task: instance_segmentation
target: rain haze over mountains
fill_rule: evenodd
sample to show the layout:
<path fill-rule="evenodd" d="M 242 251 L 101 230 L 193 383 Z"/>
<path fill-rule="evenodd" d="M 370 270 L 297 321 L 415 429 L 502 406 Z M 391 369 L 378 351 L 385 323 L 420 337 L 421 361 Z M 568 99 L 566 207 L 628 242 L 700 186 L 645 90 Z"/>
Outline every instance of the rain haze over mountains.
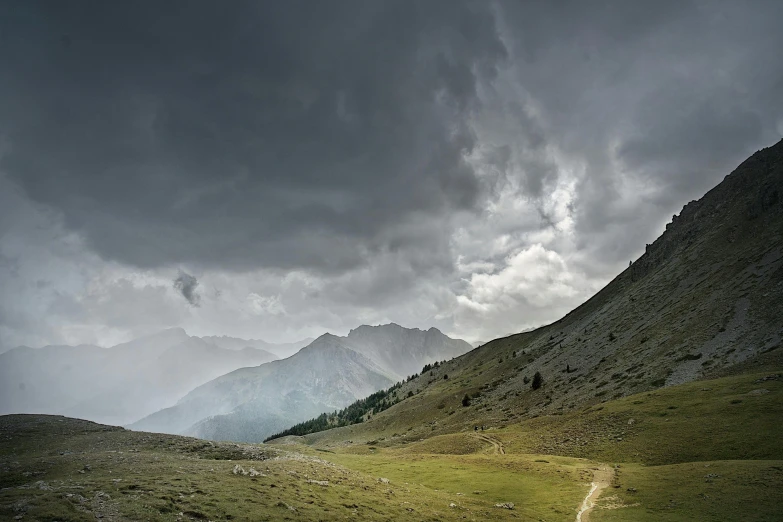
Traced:
<path fill-rule="evenodd" d="M 686 202 L 700 197 L 749 155 L 783 137 L 783 69 L 779 66 L 783 7 L 780 2 L 465 2 L 451 1 L 231 2 L 219 7 L 209 2 L 8 2 L 0 5 L 0 289 L 0 349 L 3 365 L 1 411 L 53 412 L 128 425 L 168 408 L 178 408 L 177 433 L 237 433 L 229 423 L 192 428 L 205 417 L 236 413 L 271 416 L 270 430 L 294 420 L 261 389 L 191 415 L 186 398 L 204 385 L 217 386 L 240 368 L 271 372 L 304 415 L 339 407 L 418 371 L 423 364 L 460 355 L 474 344 L 553 322 L 586 300 L 644 251 Z M 320 346 L 338 353 L 353 370 L 351 379 L 328 378 L 329 392 L 284 380 L 274 369 L 294 364 Z M 307 372 L 316 364 L 309 360 L 286 372 Z"/>

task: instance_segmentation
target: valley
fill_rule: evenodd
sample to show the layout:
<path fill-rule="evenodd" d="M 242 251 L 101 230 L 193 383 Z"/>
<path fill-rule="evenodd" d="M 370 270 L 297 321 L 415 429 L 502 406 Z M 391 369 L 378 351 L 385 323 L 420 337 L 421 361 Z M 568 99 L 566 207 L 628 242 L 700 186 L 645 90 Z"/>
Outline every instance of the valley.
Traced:
<path fill-rule="evenodd" d="M 77 520 L 283 520 L 532 520 L 565 521 L 662 520 L 773 520 L 780 517 L 783 486 L 783 446 L 775 432 L 783 411 L 783 376 L 767 372 L 678 385 L 650 394 L 639 394 L 567 415 L 425 438 L 395 437 L 349 426 L 350 439 L 326 431 L 318 441 L 288 439 L 265 445 L 214 442 L 178 436 L 137 432 L 59 417 L 25 415 L 0 417 L 0 514 L 3 518 Z M 580 512 L 593 482 L 602 486 L 591 510 Z M 592 434 L 585 444 L 572 444 L 572 439 L 581 441 L 588 431 Z"/>

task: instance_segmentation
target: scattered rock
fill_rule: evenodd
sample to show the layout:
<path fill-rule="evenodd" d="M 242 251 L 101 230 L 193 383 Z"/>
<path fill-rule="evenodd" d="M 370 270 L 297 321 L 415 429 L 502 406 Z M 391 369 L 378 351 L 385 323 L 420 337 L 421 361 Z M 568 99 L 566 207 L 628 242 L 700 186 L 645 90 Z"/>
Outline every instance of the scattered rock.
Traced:
<path fill-rule="evenodd" d="M 291 511 L 295 512 L 297 511 L 296 508 L 284 502 L 281 501 L 276 504 L 279 507 L 284 507 Z"/>
<path fill-rule="evenodd" d="M 311 479 L 307 481 L 309 483 L 318 485 L 323 486 L 329 486 L 329 481 L 327 480 L 315 480 Z"/>
<path fill-rule="evenodd" d="M 452 502 L 452 503 L 449 504 L 449 507 L 452 508 L 456 508 L 457 506 L 456 504 Z"/>
<path fill-rule="evenodd" d="M 495 507 L 500 508 L 512 510 L 514 509 L 514 503 L 512 502 L 506 502 L 504 503 L 499 503 L 495 504 Z"/>
<path fill-rule="evenodd" d="M 760 389 L 755 389 L 747 393 L 747 395 L 755 396 L 762 395 L 770 393 L 771 392 L 767 389 L 762 388 Z"/>
<path fill-rule="evenodd" d="M 384 484 L 389 484 L 390 482 L 388 478 L 383 478 L 383 477 L 378 479 L 378 482 Z"/>

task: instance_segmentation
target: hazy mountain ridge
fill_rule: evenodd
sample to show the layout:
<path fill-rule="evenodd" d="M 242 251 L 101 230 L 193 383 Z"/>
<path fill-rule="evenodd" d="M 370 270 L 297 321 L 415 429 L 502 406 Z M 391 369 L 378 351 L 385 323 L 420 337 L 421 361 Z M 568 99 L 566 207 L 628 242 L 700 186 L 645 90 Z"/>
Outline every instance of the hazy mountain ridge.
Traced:
<path fill-rule="evenodd" d="M 753 155 L 700 200 L 688 204 L 657 240 L 647 247 L 646 253 L 590 299 L 555 323 L 533 331 L 494 340 L 405 384 L 396 393 L 403 398 L 411 391 L 414 395 L 358 426 L 308 436 L 308 440 L 373 440 L 392 433 L 406 433 L 406 441 L 469 429 L 475 424 L 503 425 L 538 416 L 564 413 L 610 399 L 733 371 L 780 367 L 782 357 L 780 348 L 783 324 L 783 141 Z M 531 390 L 530 380 L 537 371 L 543 375 L 544 385 L 540 390 Z M 466 394 L 469 398 L 467 407 L 461 403 Z"/>
<path fill-rule="evenodd" d="M 202 336 L 201 339 L 218 347 L 229 350 L 240 350 L 248 347 L 267 351 L 272 353 L 281 359 L 289 357 L 314 340 L 313 338 L 307 338 L 297 341 L 289 343 L 270 343 L 260 339 L 243 339 L 223 335 L 225 336 Z"/>
<path fill-rule="evenodd" d="M 20 347 L 0 355 L 0 413 L 19 412 L 56 413 L 95 420 L 112 424 L 125 424 L 173 403 L 195 387 L 236 368 L 261 364 L 277 358 L 267 351 L 252 348 L 243 350 L 225 350 L 196 337 L 190 337 L 181 328 L 174 328 L 108 348 L 86 345 L 75 346 L 50 346 L 37 349 Z"/>
<path fill-rule="evenodd" d="M 323 412 L 341 408 L 362 397 L 393 384 L 407 370 L 446 357 L 452 357 L 471 349 L 465 341 L 451 339 L 434 328 L 427 331 L 407 329 L 395 324 L 375 326 L 360 326 L 344 338 L 326 333 L 289 358 L 252 368 L 244 368 L 218 378 L 193 390 L 175 406 L 155 413 L 131 425 L 132 429 L 188 434 L 206 438 L 257 441 L 287 426 Z"/>

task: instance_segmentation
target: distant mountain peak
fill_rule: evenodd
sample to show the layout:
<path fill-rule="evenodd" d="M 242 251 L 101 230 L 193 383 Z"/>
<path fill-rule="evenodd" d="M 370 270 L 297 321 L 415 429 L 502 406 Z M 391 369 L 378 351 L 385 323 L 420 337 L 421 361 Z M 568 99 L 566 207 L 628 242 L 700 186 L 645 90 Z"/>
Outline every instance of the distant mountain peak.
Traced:
<path fill-rule="evenodd" d="M 394 322 L 376 325 L 361 325 L 349 331 L 348 338 L 353 334 L 376 331 L 417 331 L 415 332 L 435 331 L 440 332 L 436 327 L 432 327 L 427 330 L 422 330 L 418 328 L 410 328 L 402 326 Z"/>
<path fill-rule="evenodd" d="M 159 338 L 172 338 L 176 339 L 179 338 L 184 340 L 190 337 L 184 329 L 180 327 L 172 327 L 142 336 L 135 340 L 147 340 Z"/>

